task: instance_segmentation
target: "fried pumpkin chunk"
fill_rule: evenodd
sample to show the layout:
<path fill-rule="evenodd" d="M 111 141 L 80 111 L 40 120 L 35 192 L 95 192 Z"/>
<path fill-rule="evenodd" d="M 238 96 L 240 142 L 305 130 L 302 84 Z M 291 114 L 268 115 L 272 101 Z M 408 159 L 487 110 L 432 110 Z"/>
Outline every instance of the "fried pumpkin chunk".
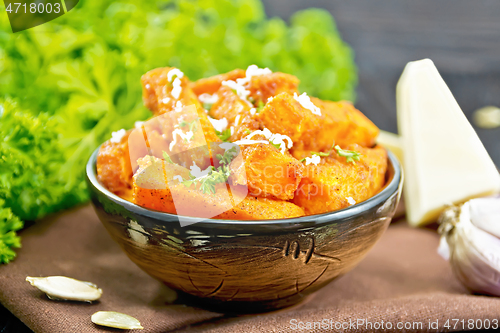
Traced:
<path fill-rule="evenodd" d="M 321 118 L 313 114 L 310 110 L 305 108 L 288 93 L 281 93 L 270 100 L 256 117 L 264 126 L 274 133 L 278 133 L 289 136 L 294 143 L 294 149 L 304 149 L 304 146 L 314 145 L 314 149 L 310 148 L 312 150 L 316 150 L 321 151 L 317 148 L 327 148 L 322 142 L 325 138 L 318 137 L 314 138 L 315 143 L 304 142 L 305 138 L 311 136 L 320 134 L 321 122 Z"/>
<path fill-rule="evenodd" d="M 157 210 L 174 214 L 182 214 L 182 212 L 189 212 L 189 216 L 226 219 L 237 219 L 241 220 L 286 218 L 304 215 L 304 210 L 291 202 L 253 197 L 235 187 L 228 191 L 226 184 L 217 184 L 215 194 L 202 192 L 196 185 L 185 186 L 173 178 L 179 176 L 188 180 L 189 170 L 153 157 L 148 156 L 139 160 L 140 167 L 134 176 L 133 193 L 133 202 L 143 207 Z M 235 202 L 236 197 L 241 198 Z"/>
<path fill-rule="evenodd" d="M 221 120 L 222 119 L 226 119 L 228 126 L 227 128 L 230 129 L 232 134 L 229 141 L 235 141 L 240 139 L 254 131 L 260 129 L 260 123 L 255 120 L 254 117 L 256 111 L 250 103 L 242 99 L 227 86 L 221 86 L 217 92 L 218 100 L 212 106 L 208 114 L 215 119 Z"/>
<path fill-rule="evenodd" d="M 352 143 L 370 147 L 374 145 L 379 129 L 349 102 L 329 102 L 311 98 L 312 103 L 320 108 L 321 115 L 315 114 L 309 109 L 304 107 L 291 95 L 287 93 L 281 93 L 268 102 L 256 118 L 272 132 L 288 135 L 295 144 L 291 151 L 300 150 L 325 151 L 332 147 L 333 143 L 343 146 Z"/>
<path fill-rule="evenodd" d="M 244 78 L 246 74 L 245 75 L 245 70 L 241 69 L 236 69 L 227 73 L 221 74 L 206 78 L 201 79 L 191 83 L 190 85 L 192 90 L 196 95 L 200 95 L 205 93 L 208 94 L 213 94 L 217 92 L 221 86 L 223 81 L 235 81 L 239 78 Z"/>
<path fill-rule="evenodd" d="M 267 99 L 282 92 L 287 92 L 291 94 L 298 91 L 299 79 L 292 75 L 278 72 L 274 73 L 259 75 L 251 75 L 247 71 L 240 69 L 236 69 L 230 72 L 198 80 L 198 81 L 191 83 L 191 88 L 198 96 L 205 93 L 208 94 L 213 94 L 217 92 L 222 85 L 222 81 L 234 81 L 238 82 L 238 79 L 242 79 L 247 77 L 247 73 L 249 80 L 241 84 L 250 92 L 249 97 L 255 105 L 259 105 L 259 103 L 266 103 Z"/>
<path fill-rule="evenodd" d="M 245 199 L 234 207 L 216 216 L 215 219 L 248 220 L 253 220 L 278 219 L 298 217 L 305 215 L 302 208 L 288 201 L 276 200 L 258 197 L 247 196 Z"/>
<path fill-rule="evenodd" d="M 143 89 L 143 99 L 145 106 L 149 108 L 155 115 L 160 115 L 175 110 L 184 106 L 194 105 L 196 109 L 207 143 L 214 142 L 221 142 L 216 134 L 214 129 L 207 116 L 196 95 L 192 90 L 188 79 L 184 76 L 180 79 L 180 85 L 174 89 L 175 84 L 175 74 L 169 79 L 169 72 L 177 69 L 170 67 L 153 69 L 141 77 Z M 175 89 L 178 90 L 173 93 Z"/>
<path fill-rule="evenodd" d="M 287 152 L 283 154 L 274 147 L 268 144 L 260 143 L 242 147 L 243 164 L 232 164 L 233 177 L 231 179 L 232 183 L 236 185 L 247 185 L 250 193 L 254 196 L 275 198 L 283 200 L 291 200 L 300 182 L 304 166 L 297 160 Z"/>
<path fill-rule="evenodd" d="M 298 92 L 299 79 L 293 75 L 277 72 L 269 74 L 252 76 L 249 83 L 247 84 L 246 88 L 250 93 L 250 97 L 253 101 L 255 105 L 259 105 L 261 103 L 265 104 L 269 98 L 284 92 L 291 94 Z"/>
<path fill-rule="evenodd" d="M 98 180 L 108 189 L 115 194 L 126 196 L 132 187 L 132 168 L 129 155 L 128 139 L 130 132 L 121 138 L 120 142 L 116 143 L 109 141 L 105 142 L 100 148 L 97 157 L 96 167 Z"/>
<path fill-rule="evenodd" d="M 221 86 L 219 90 L 217 91 L 218 99 L 212 106 L 208 114 L 213 118 L 218 119 L 222 119 L 224 118 L 228 121 L 229 125 L 234 125 L 237 120 L 241 123 L 241 118 L 250 115 L 250 111 L 253 106 L 247 102 L 242 99 L 236 94 L 230 88 L 226 86 Z"/>
<path fill-rule="evenodd" d="M 145 106 L 152 111 L 154 115 L 157 115 L 174 110 L 179 101 L 184 106 L 190 105 L 197 101 L 196 97 L 190 88 L 188 78 L 184 76 L 180 78 L 176 75 L 177 69 L 173 67 L 163 67 L 154 69 L 146 73 L 141 77 L 141 81 L 143 89 L 143 101 Z M 180 85 L 174 90 L 174 81 L 177 86 L 176 78 L 180 79 Z M 175 73 L 169 75 L 170 72 Z"/>
<path fill-rule="evenodd" d="M 345 157 L 341 157 L 334 153 L 330 156 L 322 159 L 322 163 L 316 165 L 310 164 L 305 168 L 303 177 L 295 194 L 293 202 L 304 209 L 306 214 L 317 214 L 342 209 L 348 207 L 352 204 L 361 202 L 371 197 L 381 190 L 385 182 L 385 175 L 387 168 L 387 153 L 384 148 L 378 146 L 372 149 L 354 145 L 348 145 L 346 149 L 358 151 L 362 154 L 360 160 L 353 163 L 347 162 Z"/>
<path fill-rule="evenodd" d="M 133 176 L 133 195 L 132 199 L 134 203 L 143 207 L 175 214 L 176 212 L 171 192 L 169 186 L 169 182 L 175 182 L 174 177 L 179 176 L 185 179 L 189 179 L 189 170 L 176 164 L 170 163 L 152 156 L 146 156 L 138 159 L 139 168 Z"/>
<path fill-rule="evenodd" d="M 320 108 L 326 119 L 324 127 L 328 126 L 328 131 L 332 131 L 331 136 L 335 141 L 335 143 L 344 146 L 354 143 L 358 144 L 364 147 L 374 147 L 379 131 L 378 127 L 371 121 L 360 111 L 353 106 L 351 102 L 345 101 L 336 102 L 328 101 L 324 101 L 314 97 L 310 100 Z M 329 145 L 333 144 L 330 140 Z"/>

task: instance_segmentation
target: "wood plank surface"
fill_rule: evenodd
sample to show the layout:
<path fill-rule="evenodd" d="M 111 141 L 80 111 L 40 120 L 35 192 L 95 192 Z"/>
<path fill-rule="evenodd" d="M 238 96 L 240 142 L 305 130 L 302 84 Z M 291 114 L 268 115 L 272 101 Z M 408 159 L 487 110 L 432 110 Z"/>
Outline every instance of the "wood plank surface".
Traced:
<path fill-rule="evenodd" d="M 343 37 L 354 49 L 359 70 L 359 81 L 357 106 L 381 128 L 388 131 L 397 132 L 395 100 L 395 85 L 407 62 L 424 58 L 432 58 L 469 120 L 474 110 L 487 105 L 500 106 L 500 0 L 350 0 L 268 0 L 264 2 L 268 16 L 277 16 L 287 19 L 298 10 L 310 7 L 325 8 L 331 12 Z M 500 167 L 500 129 L 476 129 L 479 135 L 496 164 Z"/>

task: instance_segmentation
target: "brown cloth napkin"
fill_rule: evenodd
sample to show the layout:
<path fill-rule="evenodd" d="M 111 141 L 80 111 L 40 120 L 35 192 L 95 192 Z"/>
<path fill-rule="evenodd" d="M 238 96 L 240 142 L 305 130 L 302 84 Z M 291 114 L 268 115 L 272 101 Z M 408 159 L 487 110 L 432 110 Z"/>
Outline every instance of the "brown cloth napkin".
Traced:
<path fill-rule="evenodd" d="M 95 311 L 108 310 L 126 313 L 139 319 L 146 332 L 188 331 L 193 332 L 310 332 L 343 331 L 347 332 L 372 331 L 394 331 L 402 324 L 406 332 L 429 331 L 468 330 L 468 319 L 474 319 L 474 325 L 500 319 L 500 298 L 471 295 L 454 277 L 448 264 L 436 254 L 439 238 L 435 231 L 423 229 L 410 229 L 403 220 L 392 224 L 382 238 L 363 261 L 351 272 L 312 295 L 302 303 L 291 308 L 259 315 L 231 316 L 174 303 L 175 293 L 137 268 L 110 238 L 91 207 L 87 206 L 47 218 L 22 232 L 23 246 L 14 262 L 0 267 L 0 302 L 35 332 L 116 332 L 117 330 L 96 326 L 89 319 Z M 26 276 L 44 276 L 61 275 L 95 283 L 105 291 L 100 301 L 93 304 L 51 301 L 41 292 L 25 281 Z M 449 329 L 444 326 L 449 319 Z"/>

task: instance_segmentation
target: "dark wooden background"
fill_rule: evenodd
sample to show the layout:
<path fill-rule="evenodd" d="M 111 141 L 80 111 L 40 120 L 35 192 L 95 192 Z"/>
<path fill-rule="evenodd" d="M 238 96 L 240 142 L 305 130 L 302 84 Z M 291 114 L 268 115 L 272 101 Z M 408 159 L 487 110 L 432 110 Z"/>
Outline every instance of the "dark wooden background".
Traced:
<path fill-rule="evenodd" d="M 395 85 L 407 62 L 424 58 L 431 58 L 436 65 L 467 116 L 471 119 L 472 112 L 477 108 L 488 105 L 500 106 L 500 0 L 281 0 L 264 0 L 266 10 L 269 16 L 279 16 L 287 20 L 295 11 L 309 7 L 325 8 L 333 14 L 343 37 L 354 49 L 359 70 L 359 82 L 357 106 L 382 129 L 397 133 L 395 101 Z M 500 167 L 500 128 L 495 129 L 476 129 L 493 159 Z M 17 333 L 30 332 L 27 328 L 0 305 L 0 333 Z"/>
<path fill-rule="evenodd" d="M 473 110 L 488 105 L 500 106 L 500 1 L 495 0 L 287 0 L 264 0 L 268 16 L 279 16 L 286 19 L 298 10 L 310 7 L 325 8 L 331 12 L 343 37 L 352 47 L 355 52 L 359 73 L 359 81 L 357 107 L 362 111 L 382 129 L 397 133 L 395 99 L 395 86 L 407 62 L 427 58 L 432 59 L 470 121 Z M 500 129 L 476 129 L 479 135 L 496 164 L 500 167 Z"/>

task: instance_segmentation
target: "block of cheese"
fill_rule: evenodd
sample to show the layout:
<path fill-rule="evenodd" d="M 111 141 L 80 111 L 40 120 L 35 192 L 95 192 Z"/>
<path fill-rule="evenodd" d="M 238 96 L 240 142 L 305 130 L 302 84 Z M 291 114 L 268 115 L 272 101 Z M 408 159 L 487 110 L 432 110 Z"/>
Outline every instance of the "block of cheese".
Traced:
<path fill-rule="evenodd" d="M 404 153 L 405 179 L 404 191 L 408 222 L 414 227 L 434 222 L 447 204 L 462 202 L 471 198 L 500 192 L 500 174 L 480 140 L 431 60 L 425 59 L 408 63 L 397 85 L 397 102 L 398 128 Z"/>
<path fill-rule="evenodd" d="M 393 133 L 380 130 L 379 134 L 376 140 L 377 144 L 379 144 L 390 151 L 395 154 L 395 155 L 402 164 L 403 160 L 403 150 L 400 137 L 396 134 Z"/>

